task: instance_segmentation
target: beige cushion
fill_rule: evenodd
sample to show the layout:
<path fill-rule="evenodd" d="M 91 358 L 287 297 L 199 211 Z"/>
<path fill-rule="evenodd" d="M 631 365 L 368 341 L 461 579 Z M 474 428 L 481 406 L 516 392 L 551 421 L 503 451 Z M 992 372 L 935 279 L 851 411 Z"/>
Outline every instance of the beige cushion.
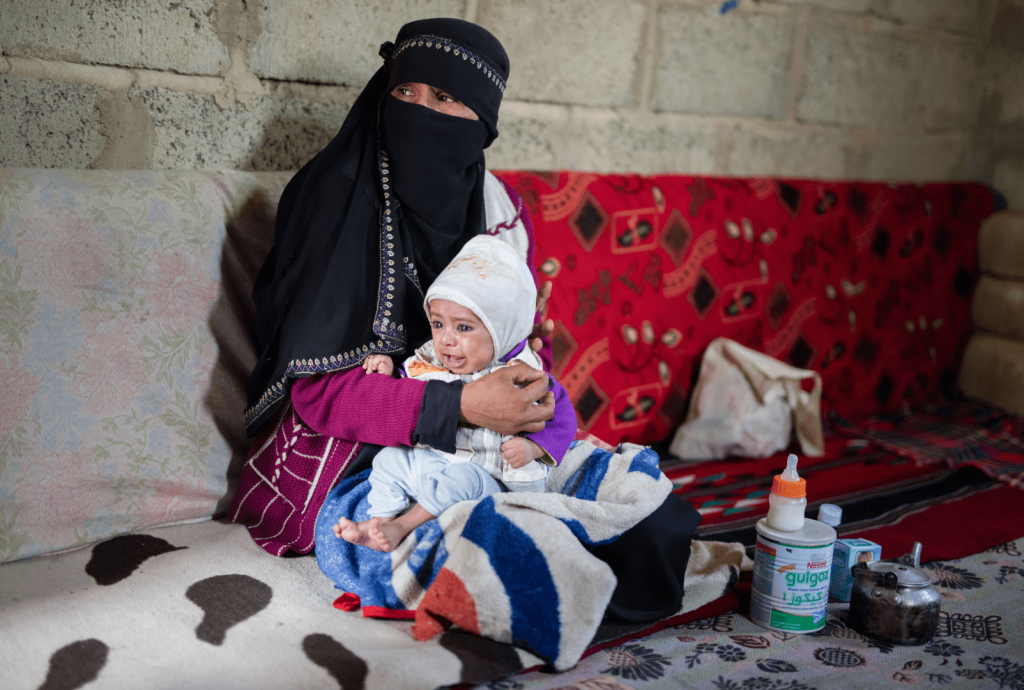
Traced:
<path fill-rule="evenodd" d="M 0 401 L 0 531 L 0 562 L 75 546 L 131 530 L 208 518 L 226 509 L 247 443 L 241 425 L 245 377 L 256 360 L 250 341 L 252 282 L 272 242 L 276 203 L 290 174 L 17 170 L 0 170 L 0 368 L 6 388 Z"/>
<path fill-rule="evenodd" d="M 1017 415 L 1024 415 L 1024 343 L 1015 340 L 988 334 L 980 333 L 973 337 L 967 347 L 960 375 L 960 386 L 966 394 L 989 402 Z"/>
<path fill-rule="evenodd" d="M 989 217 L 982 223 L 979 235 L 979 245 L 980 265 L 983 272 L 1006 278 L 1024 279 L 1024 213 L 1002 212 Z"/>
<path fill-rule="evenodd" d="M 1024 341 L 1024 281 L 1004 280 L 987 275 L 983 275 L 976 288 L 972 308 L 972 314 L 975 324 L 982 329 Z"/>

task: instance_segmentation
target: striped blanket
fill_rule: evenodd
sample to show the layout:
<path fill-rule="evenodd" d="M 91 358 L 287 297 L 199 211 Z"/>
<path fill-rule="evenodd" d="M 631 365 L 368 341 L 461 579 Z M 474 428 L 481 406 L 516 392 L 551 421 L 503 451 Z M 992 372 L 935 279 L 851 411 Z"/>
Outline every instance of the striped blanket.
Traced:
<path fill-rule="evenodd" d="M 673 486 L 658 467 L 658 455 L 648 448 L 625 443 L 612 453 L 585 441 L 575 441 L 560 465 L 549 473 L 546 493 L 505 493 L 457 504 L 411 533 L 393 553 L 382 553 L 335 538 L 331 527 L 343 516 L 356 521 L 367 519 L 368 471 L 347 479 L 332 490 L 322 507 L 316 525 L 316 558 L 321 569 L 353 602 L 357 596 L 365 614 L 415 619 L 413 636 L 428 640 L 452 623 L 487 638 L 525 648 L 560 670 L 572 668 L 594 637 L 617 582 L 611 568 L 588 551 L 587 547 L 612 542 L 663 503 Z"/>

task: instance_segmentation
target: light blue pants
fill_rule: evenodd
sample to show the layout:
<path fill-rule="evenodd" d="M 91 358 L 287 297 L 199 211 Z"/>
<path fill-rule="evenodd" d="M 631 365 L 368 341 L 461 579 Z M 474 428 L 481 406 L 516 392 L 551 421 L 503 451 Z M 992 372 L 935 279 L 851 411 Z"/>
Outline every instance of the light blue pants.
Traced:
<path fill-rule="evenodd" d="M 388 447 L 381 450 L 374 458 L 369 480 L 371 488 L 367 496 L 369 507 L 368 514 L 372 517 L 389 517 L 397 515 L 414 500 L 431 514 L 437 517 L 447 508 L 460 501 L 477 500 L 502 491 L 498 482 L 482 468 L 469 462 L 452 462 L 429 448 Z"/>

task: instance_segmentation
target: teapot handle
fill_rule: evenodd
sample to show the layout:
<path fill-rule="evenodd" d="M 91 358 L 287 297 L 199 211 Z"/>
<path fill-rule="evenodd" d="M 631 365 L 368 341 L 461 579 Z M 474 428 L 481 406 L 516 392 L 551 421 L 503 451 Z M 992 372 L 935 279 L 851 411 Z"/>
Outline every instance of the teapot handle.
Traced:
<path fill-rule="evenodd" d="M 903 555 L 899 560 L 900 563 L 917 568 L 920 568 L 920 562 L 922 547 L 921 542 L 914 542 L 910 553 Z"/>

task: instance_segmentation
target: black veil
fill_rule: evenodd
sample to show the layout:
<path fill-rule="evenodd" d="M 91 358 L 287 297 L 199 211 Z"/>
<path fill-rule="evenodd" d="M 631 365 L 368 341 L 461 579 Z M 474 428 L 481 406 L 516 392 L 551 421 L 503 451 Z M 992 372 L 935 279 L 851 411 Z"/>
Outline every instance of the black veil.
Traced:
<path fill-rule="evenodd" d="M 258 311 L 255 332 L 258 361 L 247 383 L 246 431 L 252 437 L 287 398 L 294 378 L 343 370 L 359 364 L 369 352 L 403 355 L 429 338 L 429 328 L 422 311 L 423 292 L 469 238 L 486 230 L 483 196 L 485 165 L 483 150 L 497 137 L 497 114 L 510 66 L 502 45 L 483 28 L 457 19 L 429 19 L 404 25 L 395 42 L 380 47 L 385 63 L 370 79 L 333 140 L 295 175 L 282 194 L 276 221 L 275 243 L 257 277 L 252 296 Z M 448 92 L 476 112 L 478 121 L 450 116 L 387 96 L 397 84 L 421 82 Z"/>

